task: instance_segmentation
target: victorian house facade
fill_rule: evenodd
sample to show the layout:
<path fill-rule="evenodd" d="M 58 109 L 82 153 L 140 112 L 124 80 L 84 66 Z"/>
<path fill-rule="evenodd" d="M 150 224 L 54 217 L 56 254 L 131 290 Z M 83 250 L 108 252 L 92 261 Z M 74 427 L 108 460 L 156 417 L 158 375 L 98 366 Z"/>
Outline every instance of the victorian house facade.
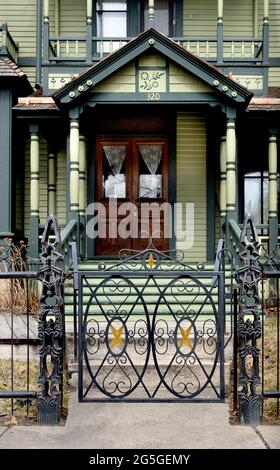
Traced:
<path fill-rule="evenodd" d="M 75 239 L 78 243 L 78 256 L 83 259 L 115 257 L 122 248 L 137 250 L 145 248 L 151 235 L 147 219 L 147 233 L 142 236 L 110 239 L 107 229 L 105 238 L 88 236 L 86 226 L 94 211 L 94 204 L 101 202 L 107 212 L 109 200 L 133 203 L 137 214 L 142 202 L 169 202 L 172 209 L 178 203 L 193 204 L 194 222 L 193 244 L 187 237 L 178 239 L 173 232 L 169 238 L 158 235 L 154 242 L 160 250 L 183 249 L 187 261 L 214 261 L 218 238 L 224 235 L 233 246 L 245 213 L 253 215 L 263 241 L 273 248 L 278 241 L 279 191 L 278 179 L 279 171 L 278 154 L 280 99 L 280 0 L 120 0 L 116 1 L 70 0 L 3 0 L 0 4 L 0 112 L 0 236 L 28 240 L 32 257 L 37 257 L 42 227 L 48 214 L 55 214 L 62 229 L 62 244 L 66 259 L 70 242 Z M 112 222 L 108 216 L 104 227 L 109 229 Z M 175 208 L 166 216 L 175 219 Z M 160 215 L 159 227 L 164 223 Z"/>

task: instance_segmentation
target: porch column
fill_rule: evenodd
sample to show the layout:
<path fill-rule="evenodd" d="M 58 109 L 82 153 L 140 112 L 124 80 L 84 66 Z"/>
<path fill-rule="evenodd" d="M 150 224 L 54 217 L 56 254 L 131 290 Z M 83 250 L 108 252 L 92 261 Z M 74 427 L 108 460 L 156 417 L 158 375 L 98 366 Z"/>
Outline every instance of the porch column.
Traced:
<path fill-rule="evenodd" d="M 254 37 L 258 37 L 258 30 L 259 12 L 259 0 L 254 0 L 253 6 L 254 10 L 254 24 L 253 22 Z"/>
<path fill-rule="evenodd" d="M 223 0 L 217 0 L 217 14 L 218 12 L 217 19 L 217 63 L 218 65 L 223 63 L 223 12 Z"/>
<path fill-rule="evenodd" d="M 81 135 L 80 134 L 79 141 L 79 212 L 80 216 L 84 218 L 85 217 L 86 205 L 86 156 L 85 137 Z"/>
<path fill-rule="evenodd" d="M 37 125 L 31 125 L 30 128 L 30 232 L 29 236 L 30 254 L 32 258 L 38 258 L 39 231 L 39 130 Z"/>
<path fill-rule="evenodd" d="M 269 0 L 264 0 L 263 7 L 264 14 L 263 17 L 263 65 L 269 65 Z"/>
<path fill-rule="evenodd" d="M 226 172 L 227 176 L 226 195 L 226 203 L 227 213 L 229 218 L 236 218 L 236 185 L 237 181 L 236 176 L 236 139 L 235 118 L 227 118 L 226 144 Z"/>
<path fill-rule="evenodd" d="M 75 213 L 77 214 L 79 210 L 79 119 L 70 119 L 70 146 L 69 150 L 70 154 L 70 173 L 69 177 L 70 181 L 70 211 L 72 214 Z"/>
<path fill-rule="evenodd" d="M 154 12 L 155 14 L 154 5 L 154 0 L 148 0 L 148 17 L 149 27 L 154 27 Z"/>
<path fill-rule="evenodd" d="M 223 232 L 223 226 L 225 221 L 227 206 L 227 164 L 226 141 L 226 136 L 222 136 L 221 138 L 220 145 L 220 209 L 221 229 L 222 234 Z"/>
<path fill-rule="evenodd" d="M 44 22 L 49 22 L 49 0 L 44 0 Z"/>
<path fill-rule="evenodd" d="M 278 201 L 277 178 L 277 131 L 274 129 L 270 129 L 269 133 L 268 156 L 269 185 L 268 188 L 268 198 L 269 236 L 269 245 L 270 253 L 275 248 L 278 242 Z"/>
<path fill-rule="evenodd" d="M 50 151 L 48 154 L 48 214 L 56 214 L 56 153 Z"/>
<path fill-rule="evenodd" d="M 86 24 L 87 22 L 86 29 L 86 49 L 87 61 L 90 65 L 91 64 L 92 60 L 92 22 L 93 8 L 93 4 L 92 0 L 87 0 L 87 15 Z"/>
<path fill-rule="evenodd" d="M 80 253 L 80 257 L 83 259 L 85 256 L 86 248 L 85 250 L 86 234 L 86 203 L 87 199 L 86 194 L 86 147 L 85 136 L 80 135 L 79 142 L 79 206 L 80 226 L 79 249 Z"/>

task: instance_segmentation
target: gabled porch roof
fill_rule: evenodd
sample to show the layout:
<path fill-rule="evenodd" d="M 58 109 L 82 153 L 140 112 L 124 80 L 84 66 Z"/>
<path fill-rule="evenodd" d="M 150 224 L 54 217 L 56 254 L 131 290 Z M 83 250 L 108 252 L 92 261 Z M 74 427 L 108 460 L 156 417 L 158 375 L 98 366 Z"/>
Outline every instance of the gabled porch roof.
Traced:
<path fill-rule="evenodd" d="M 118 71 L 136 60 L 145 53 L 157 54 L 164 57 L 167 61 L 173 64 L 192 76 L 206 86 L 217 97 L 218 101 L 223 102 L 233 107 L 241 107 L 246 108 L 252 97 L 252 93 L 227 76 L 222 73 L 216 68 L 188 51 L 184 48 L 172 40 L 161 33 L 151 28 L 132 40 L 120 49 L 105 58 L 81 74 L 52 95 L 58 106 L 75 106 L 82 102 L 86 101 L 90 93 L 94 92 L 94 87 L 100 84 Z"/>

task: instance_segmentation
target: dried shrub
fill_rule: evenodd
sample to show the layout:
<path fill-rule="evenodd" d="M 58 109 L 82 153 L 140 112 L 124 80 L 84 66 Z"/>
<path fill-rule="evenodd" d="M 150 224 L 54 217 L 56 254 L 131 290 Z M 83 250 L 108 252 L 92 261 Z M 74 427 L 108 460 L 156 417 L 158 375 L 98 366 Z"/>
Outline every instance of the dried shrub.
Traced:
<path fill-rule="evenodd" d="M 37 314 L 39 310 L 38 282 L 36 280 L 24 279 L 0 279 L 0 311 L 8 311 L 12 310 L 19 313 L 31 312 Z M 14 244 L 10 239 L 6 239 L 7 245 L 0 247 L 0 271 L 5 272 L 12 271 L 17 272 L 28 271 L 28 254 L 27 249 L 23 242 L 18 245 Z"/>

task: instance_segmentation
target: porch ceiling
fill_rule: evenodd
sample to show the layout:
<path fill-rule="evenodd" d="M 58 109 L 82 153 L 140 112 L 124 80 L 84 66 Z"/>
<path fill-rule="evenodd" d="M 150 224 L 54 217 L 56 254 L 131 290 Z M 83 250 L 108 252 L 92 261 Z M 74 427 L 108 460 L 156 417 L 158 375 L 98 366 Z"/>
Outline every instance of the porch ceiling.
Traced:
<path fill-rule="evenodd" d="M 249 91 L 208 63 L 191 53 L 163 34 L 151 28 L 132 40 L 124 46 L 87 70 L 52 95 L 58 106 L 74 107 L 93 99 L 94 89 L 114 74 L 130 64 L 134 63 L 144 54 L 156 54 L 165 58 L 166 63 L 170 63 L 198 81 L 204 86 L 208 88 L 208 93 L 195 93 L 186 93 L 187 92 L 169 94 L 167 89 L 161 94 L 160 101 L 193 101 L 216 101 L 227 104 L 233 107 L 239 107 L 246 108 L 253 95 Z M 134 101 L 145 101 L 144 92 L 131 93 Z M 122 96 L 129 101 L 128 97 L 129 93 L 125 89 L 126 93 L 118 93 L 118 101 L 122 101 Z M 109 98 L 103 92 L 104 101 Z"/>

